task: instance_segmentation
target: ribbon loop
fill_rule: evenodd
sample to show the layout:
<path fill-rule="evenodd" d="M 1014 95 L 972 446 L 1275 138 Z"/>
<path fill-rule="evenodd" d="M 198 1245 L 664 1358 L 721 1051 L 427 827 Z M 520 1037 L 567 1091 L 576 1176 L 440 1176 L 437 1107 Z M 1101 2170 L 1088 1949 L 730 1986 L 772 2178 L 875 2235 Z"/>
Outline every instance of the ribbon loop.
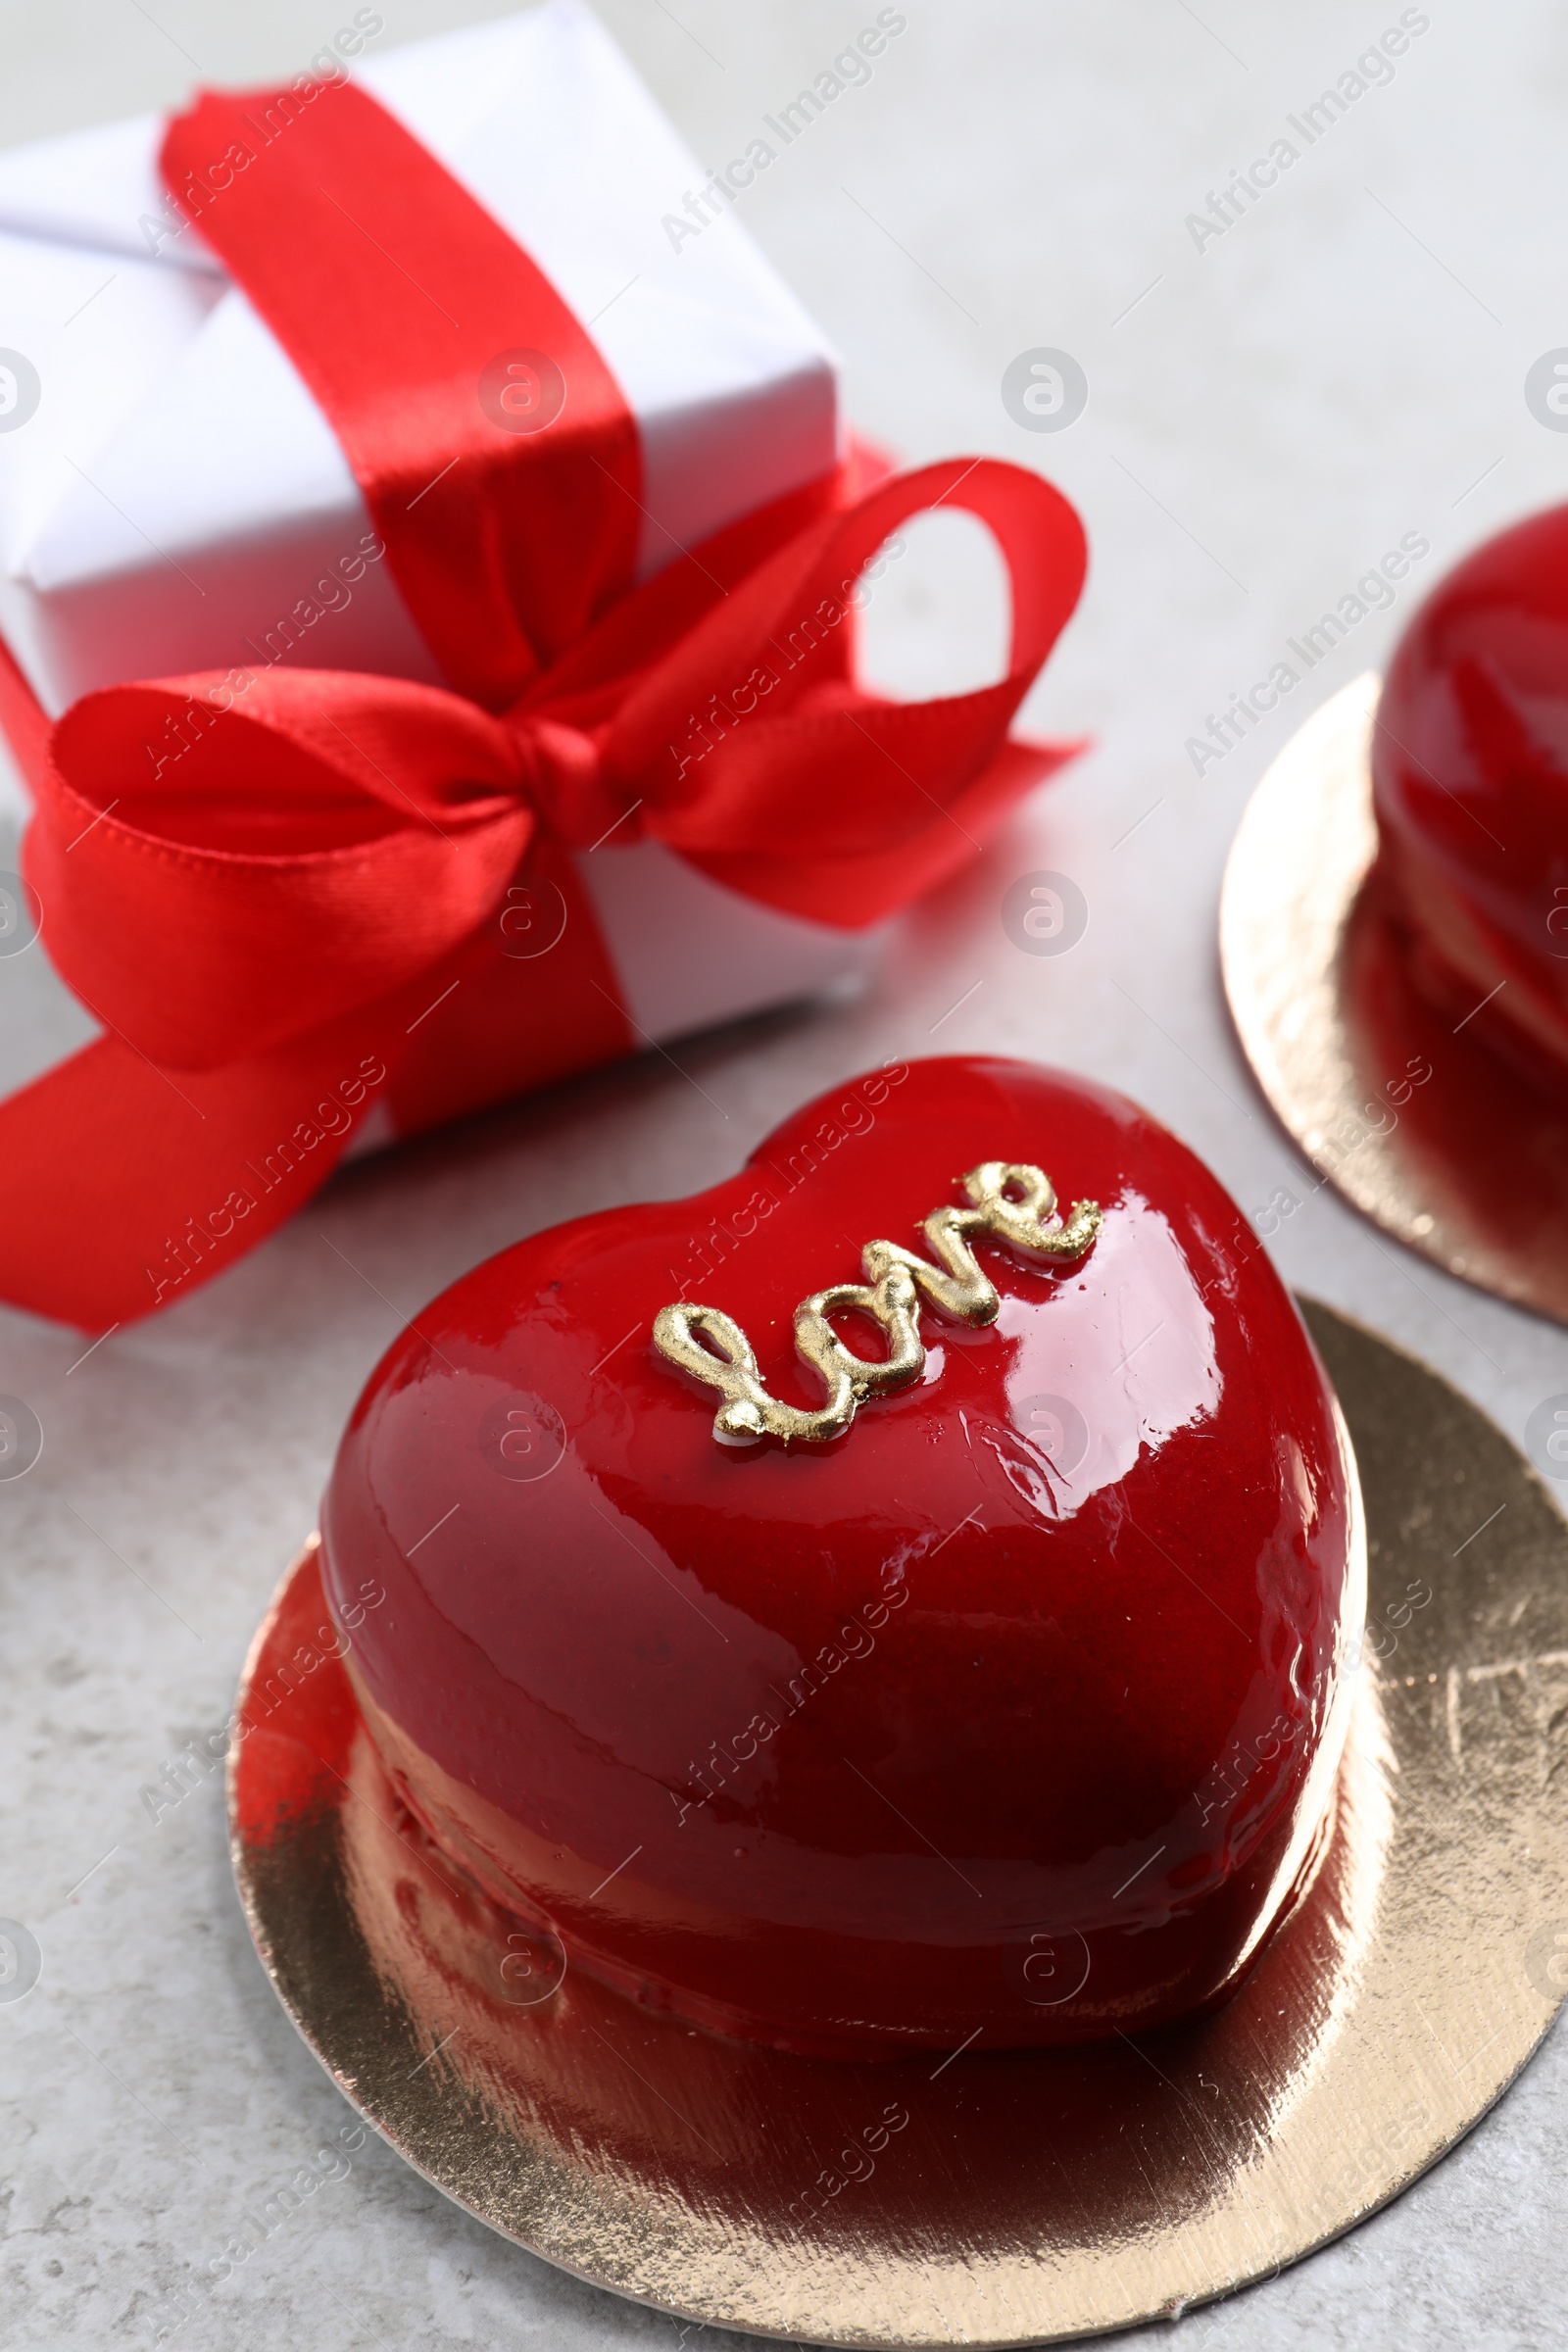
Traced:
<path fill-rule="evenodd" d="M 1087 564 L 1087 544 L 1076 513 L 1048 482 L 994 460 L 954 460 L 885 482 L 854 506 L 820 519 L 755 570 L 629 698 L 609 732 L 608 762 L 658 779 L 650 829 L 719 881 L 789 912 L 856 927 L 881 918 L 965 862 L 1007 804 L 1068 755 L 1007 744 L 1007 726 L 1078 600 Z M 922 704 L 896 704 L 855 686 L 852 667 L 853 620 L 866 567 L 901 521 L 947 503 L 972 511 L 996 535 L 1006 565 L 1014 600 L 1008 673 L 992 686 Z M 805 785 L 808 777 L 833 778 L 832 807 L 824 824 Z"/>
<path fill-rule="evenodd" d="M 525 765 L 512 732 L 470 705 L 424 685 L 332 673 L 269 673 L 237 698 L 230 678 L 194 677 L 108 690 L 83 698 L 56 727 L 25 847 L 27 877 L 49 910 L 49 950 L 63 976 L 99 1019 L 157 1063 L 183 1069 L 219 1067 L 311 1031 L 438 962 L 485 920 L 526 850 L 535 820 L 523 794 Z"/>

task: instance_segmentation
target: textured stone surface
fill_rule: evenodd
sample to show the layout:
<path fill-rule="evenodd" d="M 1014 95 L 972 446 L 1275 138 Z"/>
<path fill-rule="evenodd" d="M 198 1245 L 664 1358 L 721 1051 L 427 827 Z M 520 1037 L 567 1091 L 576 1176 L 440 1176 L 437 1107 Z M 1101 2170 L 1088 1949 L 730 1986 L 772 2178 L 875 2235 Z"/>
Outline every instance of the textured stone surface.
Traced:
<path fill-rule="evenodd" d="M 8 2345 L 149 2344 L 188 2307 L 183 2343 L 204 2347 L 675 2346 L 677 2325 L 557 2275 L 467 2220 L 372 2139 L 229 2279 L 178 2301 L 237 2224 L 351 2119 L 279 2010 L 251 1953 L 227 1875 L 217 1776 L 153 1824 L 138 1795 L 186 1740 L 223 1722 L 249 1633 L 314 1507 L 342 1415 L 398 1321 L 479 1255 L 565 1214 L 710 1181 L 805 1095 L 888 1054 L 988 1047 L 1058 1060 L 1120 1084 L 1172 1123 L 1254 1212 L 1296 1174 L 1237 1054 L 1218 992 L 1213 924 L 1224 852 L 1247 792 L 1298 719 L 1385 650 L 1418 588 L 1491 527 L 1560 494 L 1567 449 L 1526 410 L 1525 369 L 1559 341 L 1568 24 L 1542 0 L 1495 15 L 1436 10 L 1388 86 L 1367 90 L 1248 216 L 1199 251 L 1183 221 L 1399 17 L 1326 4 L 1287 30 L 1261 0 L 992 0 L 968 9 L 912 3 L 908 29 L 746 196 L 750 224 L 843 348 L 856 416 L 914 459 L 970 448 L 1040 464 L 1080 503 L 1096 551 L 1087 601 L 1030 714 L 1042 729 L 1094 731 L 1100 746 L 907 931 L 869 996 L 656 1056 L 352 1172 L 250 1261 L 154 1325 L 113 1336 L 82 1363 L 80 1337 L 0 1312 L 0 1388 L 29 1399 L 47 1432 L 38 1468 L 1 1493 L 0 1912 L 28 1923 L 44 1955 L 37 1988 L 0 2013 L 4 2223 L 0 2328 Z M 1476 2135 L 1392 2211 L 1272 2283 L 1146 2336 L 1216 2352 L 1318 2346 L 1537 2347 L 1568 2337 L 1561 2266 L 1568 2042 L 1560 2032 Z M 257 80 L 296 70 L 351 11 L 229 0 L 65 0 L 49 11 L 0 0 L 0 140 L 15 141 L 179 98 L 192 79 Z M 1371 1321 L 1439 1366 L 1517 1435 L 1541 1398 L 1568 1387 L 1568 1337 L 1445 1281 L 1319 1193 L 1285 1221 L 1273 1246 L 1289 1278 Z M 605 16 L 707 161 L 725 162 L 876 13 L 813 0 L 606 0 Z M 928 688 L 981 675 L 1000 627 L 992 569 L 955 518 L 890 571 L 872 614 L 872 652 L 892 679 Z M 1393 612 L 1374 613 L 1244 743 L 1197 776 L 1185 742 L 1408 530 L 1433 543 Z M 1092 908 L 1087 937 L 1057 960 L 1019 955 L 998 917 L 1007 884 L 1041 866 L 1070 872 Z M 1061 436 L 1026 434 L 1001 406 L 1003 369 L 1034 346 L 1065 347 L 1089 374 L 1089 410 Z M 0 1067 L 27 1066 L 25 966 L 0 965 Z M 388 40 L 481 11 L 387 0 Z"/>

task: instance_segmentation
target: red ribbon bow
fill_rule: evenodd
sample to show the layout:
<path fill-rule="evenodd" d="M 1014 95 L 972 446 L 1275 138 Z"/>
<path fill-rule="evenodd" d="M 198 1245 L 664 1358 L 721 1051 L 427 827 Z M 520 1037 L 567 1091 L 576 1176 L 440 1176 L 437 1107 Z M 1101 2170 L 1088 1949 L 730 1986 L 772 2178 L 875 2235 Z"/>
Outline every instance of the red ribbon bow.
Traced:
<path fill-rule="evenodd" d="M 148 1311 L 253 1244 L 326 1176 L 366 1106 L 383 1091 L 406 1128 L 628 1048 L 633 1040 L 567 850 L 653 836 L 719 882 L 772 906 L 846 928 L 872 923 L 952 872 L 1028 785 L 1069 754 L 1008 742 L 1007 725 L 1080 594 L 1085 541 L 1072 508 L 1037 476 L 992 460 L 953 461 L 881 484 L 848 507 L 836 476 L 748 517 L 630 589 L 641 509 L 637 430 L 601 357 L 528 258 L 394 120 L 352 86 L 320 87 L 265 141 L 279 100 L 206 97 L 170 130 L 165 173 L 312 384 L 351 461 L 404 597 L 459 692 L 368 675 L 271 668 L 133 684 L 83 697 L 52 732 L 25 856 L 53 960 L 109 1033 L 0 1106 L 0 1295 L 93 1328 Z M 850 615 L 860 576 L 901 521 L 936 504 L 966 508 L 996 534 L 1013 580 L 1012 647 L 1005 677 L 977 692 L 917 705 L 888 704 L 853 682 Z M 565 408 L 549 430 L 522 436 L 492 423 L 474 390 L 496 351 L 526 344 L 561 365 Z M 568 954 L 513 961 L 498 922 L 521 877 L 567 900 Z"/>

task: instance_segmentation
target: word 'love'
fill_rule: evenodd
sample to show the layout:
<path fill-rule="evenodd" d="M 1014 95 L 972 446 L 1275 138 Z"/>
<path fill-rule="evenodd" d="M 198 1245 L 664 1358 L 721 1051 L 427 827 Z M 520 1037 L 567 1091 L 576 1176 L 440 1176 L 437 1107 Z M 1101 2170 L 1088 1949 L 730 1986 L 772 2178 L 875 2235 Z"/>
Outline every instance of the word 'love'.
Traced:
<path fill-rule="evenodd" d="M 1044 1171 L 1034 1164 L 988 1161 L 960 1179 L 970 1206 L 939 1206 L 924 1220 L 923 1231 L 937 1264 L 888 1240 L 869 1241 L 860 1253 L 866 1284 L 837 1284 L 802 1299 L 794 1314 L 795 1352 L 821 1377 L 828 1400 L 811 1410 L 772 1397 L 761 1382 L 754 1349 L 741 1327 L 721 1310 L 686 1301 L 666 1306 L 655 1317 L 654 1345 L 671 1363 L 724 1395 L 712 1430 L 721 1445 L 750 1446 L 763 1437 L 823 1443 L 846 1431 L 864 1397 L 903 1389 L 920 1377 L 926 1354 L 918 1320 L 922 1298 L 942 1315 L 979 1328 L 999 1313 L 1000 1295 L 973 1255 L 970 1238 L 991 1237 L 1025 1256 L 1061 1260 L 1080 1256 L 1091 1247 L 1102 1223 L 1098 1202 L 1077 1200 L 1065 1222 L 1057 1217 L 1054 1189 Z M 874 1318 L 886 1336 L 886 1356 L 870 1361 L 847 1348 L 828 1318 L 851 1309 Z"/>

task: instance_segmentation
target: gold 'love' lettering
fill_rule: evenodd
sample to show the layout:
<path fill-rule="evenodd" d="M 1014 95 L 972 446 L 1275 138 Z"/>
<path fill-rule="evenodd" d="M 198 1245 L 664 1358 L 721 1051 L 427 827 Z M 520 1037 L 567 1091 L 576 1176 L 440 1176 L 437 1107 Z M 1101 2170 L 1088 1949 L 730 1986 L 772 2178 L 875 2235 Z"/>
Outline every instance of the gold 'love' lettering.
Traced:
<path fill-rule="evenodd" d="M 763 1437 L 823 1443 L 847 1430 L 863 1398 L 905 1388 L 921 1375 L 926 1352 L 918 1325 L 922 1300 L 941 1314 L 975 1327 L 987 1325 L 999 1314 L 1000 1295 L 975 1258 L 970 1239 L 989 1236 L 1023 1255 L 1055 1260 L 1079 1257 L 1090 1249 L 1103 1221 L 1097 1201 L 1077 1200 L 1065 1221 L 1058 1216 L 1054 1186 L 1038 1165 L 993 1161 L 975 1166 L 960 1180 L 970 1205 L 938 1207 L 924 1220 L 923 1231 L 936 1264 L 888 1240 L 871 1241 L 860 1253 L 867 1282 L 837 1284 L 802 1299 L 794 1314 L 795 1351 L 820 1378 L 828 1394 L 823 1406 L 808 1410 L 773 1397 L 762 1384 L 753 1348 L 741 1327 L 719 1309 L 684 1301 L 662 1307 L 652 1326 L 655 1346 L 668 1361 L 724 1396 L 712 1424 L 720 1444 L 748 1446 Z M 857 1310 L 878 1322 L 886 1337 L 886 1356 L 866 1360 L 848 1348 L 831 1325 L 830 1315 Z"/>

